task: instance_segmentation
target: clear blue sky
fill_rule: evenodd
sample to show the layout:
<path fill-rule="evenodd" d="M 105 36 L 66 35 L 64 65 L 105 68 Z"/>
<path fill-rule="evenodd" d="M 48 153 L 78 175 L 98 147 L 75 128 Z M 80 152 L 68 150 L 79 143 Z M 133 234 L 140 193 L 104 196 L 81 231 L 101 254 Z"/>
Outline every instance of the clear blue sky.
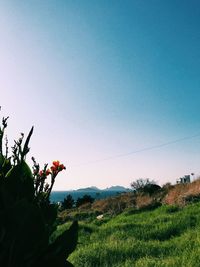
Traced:
<path fill-rule="evenodd" d="M 162 184 L 168 181 L 175 182 L 176 178 L 191 172 L 200 173 L 200 136 L 157 149 L 142 152 L 123 157 L 88 164 L 84 163 L 103 159 L 175 140 L 184 137 L 200 133 L 199 105 L 200 99 L 200 2 L 196 0 L 186 1 L 182 0 L 108 1 L 70 1 L 9 0 L 0 2 L 0 89 L 2 113 L 10 116 L 8 132 L 10 143 L 21 132 L 27 133 L 32 125 L 36 126 L 32 140 L 30 157 L 33 154 L 40 163 L 50 162 L 55 159 L 59 159 L 67 165 L 67 171 L 58 177 L 55 189 L 68 189 L 94 185 L 101 187 L 119 184 L 128 186 L 133 179 L 149 177 Z"/>

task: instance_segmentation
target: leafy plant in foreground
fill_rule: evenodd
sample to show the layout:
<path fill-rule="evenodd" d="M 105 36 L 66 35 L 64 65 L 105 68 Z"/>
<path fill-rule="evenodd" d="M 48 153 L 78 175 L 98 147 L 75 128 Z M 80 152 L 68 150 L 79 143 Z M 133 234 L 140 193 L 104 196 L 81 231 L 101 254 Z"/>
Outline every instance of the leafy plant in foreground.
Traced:
<path fill-rule="evenodd" d="M 78 223 L 75 221 L 70 228 L 65 231 L 53 241 L 51 238 L 56 229 L 57 205 L 50 203 L 49 199 L 57 174 L 66 167 L 55 160 L 49 170 L 46 164 L 42 170 L 33 157 L 33 173 L 25 161 L 29 149 L 28 145 L 33 131 L 33 127 L 24 143 L 24 135 L 22 135 L 12 148 L 12 156 L 8 157 L 8 143 L 6 139 L 5 152 L 4 154 L 3 140 L 8 118 L 3 118 L 0 130 L 0 266 L 9 267 L 42 267 L 47 266 L 52 267 L 56 266 L 61 267 L 73 266 L 66 259 L 75 248 L 77 243 L 78 233 Z M 50 184 L 46 183 L 48 175 L 50 178 Z"/>

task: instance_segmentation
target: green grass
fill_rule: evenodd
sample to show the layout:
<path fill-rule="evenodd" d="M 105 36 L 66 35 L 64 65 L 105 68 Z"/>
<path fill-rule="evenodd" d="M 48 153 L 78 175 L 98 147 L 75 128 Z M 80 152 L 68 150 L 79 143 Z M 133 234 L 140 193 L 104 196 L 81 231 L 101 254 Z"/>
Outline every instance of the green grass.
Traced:
<path fill-rule="evenodd" d="M 83 267 L 129 267 L 133 266 L 140 267 L 159 267 L 166 266 L 171 267 L 175 266 L 186 267 L 200 267 L 200 204 L 193 204 L 181 209 L 174 207 L 170 207 L 164 206 L 152 211 L 144 211 L 139 213 L 135 213 L 130 210 L 123 213 L 100 224 L 95 221 L 88 223 L 80 222 L 79 239 L 79 244 L 75 252 L 71 255 L 69 260 L 76 266 Z"/>

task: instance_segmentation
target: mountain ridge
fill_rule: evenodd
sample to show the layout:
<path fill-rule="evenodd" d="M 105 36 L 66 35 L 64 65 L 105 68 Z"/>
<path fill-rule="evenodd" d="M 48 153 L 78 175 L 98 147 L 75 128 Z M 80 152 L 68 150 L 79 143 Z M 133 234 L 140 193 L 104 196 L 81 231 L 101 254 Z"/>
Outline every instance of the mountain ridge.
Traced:
<path fill-rule="evenodd" d="M 81 188 L 74 190 L 71 191 L 80 191 L 78 192 L 85 191 L 94 191 L 92 192 L 97 191 L 97 192 L 104 191 L 113 191 L 126 192 L 131 190 L 130 188 L 126 188 L 123 186 L 118 185 L 114 186 L 108 187 L 104 189 L 100 189 L 95 186 L 88 187 L 84 188 Z"/>

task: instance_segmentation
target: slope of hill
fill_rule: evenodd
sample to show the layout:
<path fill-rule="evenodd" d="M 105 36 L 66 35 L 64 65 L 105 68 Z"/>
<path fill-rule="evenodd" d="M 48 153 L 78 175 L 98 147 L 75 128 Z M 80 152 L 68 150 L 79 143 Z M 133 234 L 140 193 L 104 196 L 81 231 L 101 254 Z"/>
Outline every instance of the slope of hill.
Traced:
<path fill-rule="evenodd" d="M 123 213 L 113 218 L 105 218 L 101 221 L 94 220 L 90 223 L 80 222 L 79 240 L 79 244 L 77 249 L 70 257 L 71 262 L 76 266 L 99 267 L 105 266 L 116 267 L 128 267 L 132 266 L 141 267 L 161 267 L 173 267 L 177 266 L 194 267 L 200 266 L 200 203 L 188 205 L 186 208 L 179 208 L 172 206 L 163 206 L 152 211 L 134 213 L 130 210 Z M 67 225 L 60 227 L 66 228 Z"/>
<path fill-rule="evenodd" d="M 174 267 L 178 266 L 185 267 L 200 267 L 200 180 L 200 178 L 191 183 L 173 185 L 167 184 L 152 194 L 144 192 L 129 192 L 105 199 L 97 200 L 92 204 L 75 209 L 77 210 L 65 211 L 67 215 L 60 213 L 60 222 L 70 221 L 74 219 L 79 219 L 79 245 L 75 252 L 71 255 L 70 259 L 75 266 L 98 267 L 106 266 L 113 267 Z M 68 227 L 68 223 L 58 226 L 58 234 Z"/>
<path fill-rule="evenodd" d="M 75 252 L 71 255 L 70 260 L 75 266 L 100 267 L 133 267 L 175 267 L 179 266 L 188 267 L 200 267 L 200 181 L 199 179 L 189 184 L 185 184 L 173 185 L 167 184 L 160 190 L 153 195 L 145 194 L 126 193 L 110 198 L 95 201 L 92 205 L 72 211 L 72 216 L 70 220 L 74 218 L 78 219 L 80 227 L 79 232 L 79 244 Z M 58 227 L 58 232 L 66 228 L 70 224 L 66 223 Z M 102 215 L 97 219 L 98 213 Z"/>

